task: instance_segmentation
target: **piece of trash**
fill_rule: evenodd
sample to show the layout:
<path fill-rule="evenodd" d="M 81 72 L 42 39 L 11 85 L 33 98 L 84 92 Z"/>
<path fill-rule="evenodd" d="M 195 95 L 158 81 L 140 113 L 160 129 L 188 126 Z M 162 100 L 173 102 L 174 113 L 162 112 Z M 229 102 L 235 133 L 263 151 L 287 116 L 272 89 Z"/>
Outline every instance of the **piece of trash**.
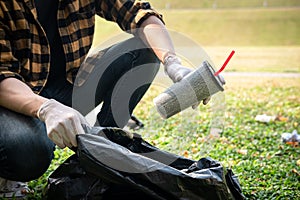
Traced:
<path fill-rule="evenodd" d="M 288 119 L 290 118 L 279 115 L 275 116 L 265 115 L 267 114 L 263 114 L 261 115 L 257 115 L 255 118 L 256 121 L 264 123 L 268 123 L 274 121 L 287 122 L 290 120 Z"/>
<path fill-rule="evenodd" d="M 262 115 L 257 115 L 255 118 L 255 120 L 259 122 L 268 123 L 276 120 L 277 116 L 271 116 L 264 114 Z"/>
<path fill-rule="evenodd" d="M 189 156 L 189 152 L 185 150 L 183 153 L 183 156 L 186 158 L 190 157 Z"/>
<path fill-rule="evenodd" d="M 283 133 L 282 136 L 282 141 L 285 142 L 300 142 L 300 136 L 297 131 L 298 130 L 293 130 L 293 132 L 291 133 Z"/>
<path fill-rule="evenodd" d="M 297 146 L 299 144 L 300 140 L 300 136 L 297 131 L 298 130 L 295 130 L 291 133 L 283 133 L 281 137 L 282 141 L 285 143 L 290 144 L 294 146 Z"/>
<path fill-rule="evenodd" d="M 212 138 L 216 137 L 216 138 L 220 136 L 222 134 L 223 130 L 219 128 L 211 128 L 210 131 L 210 136 L 214 137 Z"/>
<path fill-rule="evenodd" d="M 239 149 L 238 148 L 237 153 L 244 155 L 247 155 L 248 151 L 245 149 Z"/>
<path fill-rule="evenodd" d="M 282 116 L 277 116 L 276 119 L 276 121 L 284 122 L 288 122 L 289 118 Z"/>

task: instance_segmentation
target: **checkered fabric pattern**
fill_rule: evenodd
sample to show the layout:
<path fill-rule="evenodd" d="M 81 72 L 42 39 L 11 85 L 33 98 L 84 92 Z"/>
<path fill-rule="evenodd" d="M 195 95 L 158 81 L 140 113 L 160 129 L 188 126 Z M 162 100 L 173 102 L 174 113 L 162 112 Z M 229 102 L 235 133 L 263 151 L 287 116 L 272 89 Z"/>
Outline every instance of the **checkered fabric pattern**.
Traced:
<path fill-rule="evenodd" d="M 27 83 L 35 93 L 39 93 L 47 81 L 50 65 L 50 48 L 45 33 L 37 20 L 37 12 L 34 4 L 34 0 L 16 0 L 4 1 L 0 0 L 0 81 L 9 77 L 15 77 Z M 162 20 L 162 16 L 152 8 L 148 2 L 136 0 L 59 0 L 58 19 L 59 32 L 61 37 L 66 60 L 66 64 L 67 80 L 73 84 L 80 66 L 83 62 L 92 44 L 95 24 L 95 16 L 96 14 L 110 21 L 116 22 L 122 30 L 130 32 L 134 34 L 134 30 L 139 27 L 144 20 L 150 15 L 154 15 Z M 90 71 L 85 72 L 90 74 Z"/>

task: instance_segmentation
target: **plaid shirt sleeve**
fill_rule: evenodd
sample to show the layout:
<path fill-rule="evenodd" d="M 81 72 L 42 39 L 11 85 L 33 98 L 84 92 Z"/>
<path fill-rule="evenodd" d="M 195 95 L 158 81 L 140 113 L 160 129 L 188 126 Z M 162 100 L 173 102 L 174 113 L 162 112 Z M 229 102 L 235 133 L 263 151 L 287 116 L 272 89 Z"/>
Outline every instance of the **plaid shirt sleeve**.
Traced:
<path fill-rule="evenodd" d="M 5 25 L 0 21 L 0 68 L 0 81 L 4 80 L 6 78 L 13 77 L 21 80 L 24 81 L 23 77 L 20 74 L 19 76 L 20 68 L 20 64 L 17 58 L 14 57 L 12 53 L 12 48 L 10 42 L 7 37 L 8 37 L 6 31 Z"/>
<path fill-rule="evenodd" d="M 160 14 L 152 8 L 149 2 L 138 0 L 97 0 L 96 3 L 96 13 L 107 20 L 115 22 L 119 25 L 122 30 L 127 31 L 134 33 L 136 28 L 139 28 L 145 19 L 151 15 L 157 16 L 163 23 L 162 15 Z"/>

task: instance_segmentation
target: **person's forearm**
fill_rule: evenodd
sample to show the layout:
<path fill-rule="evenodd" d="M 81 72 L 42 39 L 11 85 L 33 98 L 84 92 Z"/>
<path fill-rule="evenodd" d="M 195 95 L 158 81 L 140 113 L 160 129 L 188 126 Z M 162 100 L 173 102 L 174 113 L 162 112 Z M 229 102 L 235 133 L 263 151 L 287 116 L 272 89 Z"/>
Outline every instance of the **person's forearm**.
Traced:
<path fill-rule="evenodd" d="M 7 78 L 0 82 L 0 106 L 4 107 L 16 112 L 24 114 L 29 116 L 36 117 L 37 112 L 40 107 L 47 99 L 44 98 L 34 93 L 33 92 L 26 84 L 19 80 L 14 78 Z"/>
<path fill-rule="evenodd" d="M 138 33 L 141 39 L 152 48 L 154 52 L 161 61 L 163 61 L 167 54 L 175 54 L 175 50 L 172 41 L 168 32 L 161 20 L 154 16 L 150 16 L 142 23 L 141 27 L 138 31 Z"/>

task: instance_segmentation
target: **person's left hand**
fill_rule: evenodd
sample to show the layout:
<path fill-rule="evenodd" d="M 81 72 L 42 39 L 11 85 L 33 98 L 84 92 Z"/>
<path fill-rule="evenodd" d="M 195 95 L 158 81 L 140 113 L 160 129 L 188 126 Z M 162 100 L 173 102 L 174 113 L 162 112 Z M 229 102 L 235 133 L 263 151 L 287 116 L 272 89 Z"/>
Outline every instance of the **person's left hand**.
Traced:
<path fill-rule="evenodd" d="M 181 60 L 176 56 L 175 55 L 171 55 L 166 58 L 164 62 L 165 72 L 174 83 L 181 81 L 182 79 L 192 71 L 191 69 L 181 64 Z M 210 96 L 202 101 L 204 105 L 207 105 L 211 98 Z M 193 110 L 194 109 L 198 108 L 199 102 L 192 106 Z"/>
<path fill-rule="evenodd" d="M 91 129 L 90 125 L 84 117 L 76 110 L 70 107 L 66 106 L 59 102 L 53 99 L 49 99 L 42 104 L 37 113 L 37 117 L 42 121 L 45 122 L 48 137 L 59 147 L 63 149 L 63 148 L 67 147 L 71 148 L 73 147 L 77 147 L 76 135 L 85 133 L 85 129 Z"/>

